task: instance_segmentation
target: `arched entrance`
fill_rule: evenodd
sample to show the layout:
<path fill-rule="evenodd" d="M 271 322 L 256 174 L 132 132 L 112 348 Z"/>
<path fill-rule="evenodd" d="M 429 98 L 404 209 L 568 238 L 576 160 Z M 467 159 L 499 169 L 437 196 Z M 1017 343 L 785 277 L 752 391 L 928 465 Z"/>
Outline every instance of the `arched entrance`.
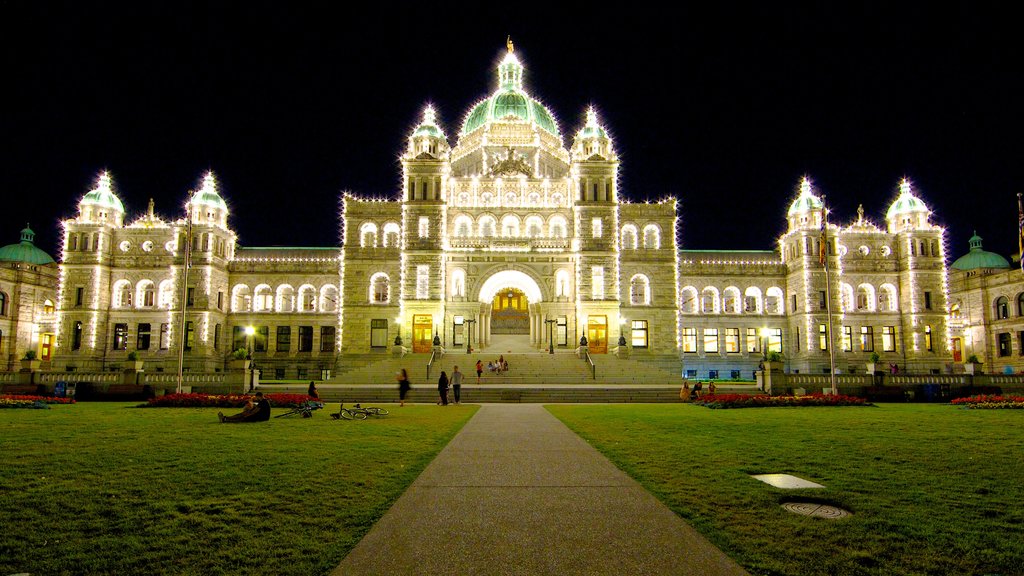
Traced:
<path fill-rule="evenodd" d="M 524 349 L 530 349 L 539 336 L 540 327 L 540 317 L 536 307 L 542 300 L 541 290 L 537 282 L 526 273 L 516 270 L 502 270 L 492 275 L 482 284 L 477 300 L 487 306 L 489 321 L 486 327 L 488 335 L 494 335 L 502 342 L 513 348 L 520 346 Z"/>
<path fill-rule="evenodd" d="M 508 334 L 529 335 L 530 331 L 529 308 L 529 301 L 521 290 L 514 288 L 508 288 L 497 293 L 492 301 L 491 316 L 491 334 Z"/>

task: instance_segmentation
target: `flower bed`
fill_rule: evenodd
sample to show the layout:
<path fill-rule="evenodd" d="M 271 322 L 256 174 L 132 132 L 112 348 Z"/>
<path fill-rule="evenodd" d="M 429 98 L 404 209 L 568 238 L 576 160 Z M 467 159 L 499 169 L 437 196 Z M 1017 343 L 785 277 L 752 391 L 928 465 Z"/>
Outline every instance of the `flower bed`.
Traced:
<path fill-rule="evenodd" d="M 833 406 L 865 406 L 870 405 L 865 399 L 854 396 L 814 394 L 803 396 L 779 396 L 736 394 L 707 394 L 693 401 L 694 404 L 700 405 L 710 408 L 744 408 L 769 407 Z"/>
<path fill-rule="evenodd" d="M 187 394 L 170 394 L 150 399 L 146 404 L 140 405 L 146 407 L 183 407 L 242 408 L 252 396 L 241 394 L 218 395 L 195 393 Z M 273 407 L 294 407 L 314 398 L 304 394 L 270 393 L 264 395 Z"/>
<path fill-rule="evenodd" d="M 0 395 L 0 408 L 32 408 L 36 402 L 46 404 L 74 404 L 75 400 L 71 398 L 50 397 L 34 395 Z"/>
<path fill-rule="evenodd" d="M 969 397 L 958 398 L 951 401 L 951 404 L 971 409 L 1024 409 L 1024 396 L 984 395 L 978 395 Z"/>

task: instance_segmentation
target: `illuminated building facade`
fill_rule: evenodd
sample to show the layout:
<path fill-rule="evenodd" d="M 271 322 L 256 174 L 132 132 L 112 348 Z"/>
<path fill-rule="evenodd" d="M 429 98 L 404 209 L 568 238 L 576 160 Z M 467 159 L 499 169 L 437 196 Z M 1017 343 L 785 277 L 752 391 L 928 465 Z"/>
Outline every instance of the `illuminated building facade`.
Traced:
<path fill-rule="evenodd" d="M 34 246 L 34 233 L 28 226 L 20 232 L 20 242 L 0 248 L 0 371 L 14 371 L 26 352 L 32 351 L 40 361 L 49 361 L 55 349 L 56 309 L 56 291 L 58 268 L 51 256 Z"/>

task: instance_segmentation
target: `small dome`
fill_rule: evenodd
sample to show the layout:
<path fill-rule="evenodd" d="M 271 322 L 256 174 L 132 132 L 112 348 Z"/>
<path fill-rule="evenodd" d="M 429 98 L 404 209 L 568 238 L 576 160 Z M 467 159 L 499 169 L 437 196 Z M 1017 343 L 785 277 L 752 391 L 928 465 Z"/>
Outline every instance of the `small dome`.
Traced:
<path fill-rule="evenodd" d="M 811 185 L 809 179 L 804 177 L 801 182 L 800 188 L 801 192 L 799 196 L 793 201 L 787 213 L 788 217 L 811 211 L 821 211 L 824 207 L 823 203 L 819 197 L 813 194 Z"/>
<path fill-rule="evenodd" d="M 597 138 L 600 139 L 608 139 L 608 135 L 602 126 L 598 122 L 595 110 L 592 107 L 587 109 L 586 119 L 586 123 L 582 129 L 577 133 L 576 138 L 581 139 Z"/>
<path fill-rule="evenodd" d="M 122 203 L 113 192 L 111 186 L 111 179 L 108 172 L 102 172 L 98 178 L 96 187 L 85 195 L 80 202 L 80 206 L 94 206 L 114 210 L 123 214 L 125 210 Z"/>
<path fill-rule="evenodd" d="M 217 191 L 216 180 L 211 170 L 204 176 L 203 185 L 199 190 L 194 193 L 191 199 L 191 203 L 195 206 L 206 206 L 225 211 L 228 209 L 226 203 Z"/>
<path fill-rule="evenodd" d="M 900 184 L 900 194 L 889 208 L 886 214 L 886 219 L 890 220 L 900 215 L 907 214 L 922 213 L 926 214 L 930 212 L 928 208 L 923 201 L 918 198 L 912 193 L 910 184 L 908 180 L 903 179 Z"/>
<path fill-rule="evenodd" d="M 0 248 L 0 261 L 7 262 L 18 262 L 36 265 L 42 265 L 51 264 L 55 262 L 51 256 L 34 245 L 34 233 L 26 224 L 26 228 L 21 231 L 20 240 L 19 244 L 11 244 Z"/>
<path fill-rule="evenodd" d="M 982 249 L 982 238 L 975 233 L 969 241 L 970 248 L 969 252 L 952 263 L 951 268 L 957 270 L 971 270 L 984 268 L 997 269 L 1009 269 L 1011 266 L 1007 259 L 1000 255 L 992 252 L 986 251 Z"/>
<path fill-rule="evenodd" d="M 436 123 L 436 114 L 432 106 L 427 106 L 424 110 L 423 120 L 415 129 L 412 135 L 413 138 L 424 137 L 422 136 L 446 140 L 445 134 Z"/>

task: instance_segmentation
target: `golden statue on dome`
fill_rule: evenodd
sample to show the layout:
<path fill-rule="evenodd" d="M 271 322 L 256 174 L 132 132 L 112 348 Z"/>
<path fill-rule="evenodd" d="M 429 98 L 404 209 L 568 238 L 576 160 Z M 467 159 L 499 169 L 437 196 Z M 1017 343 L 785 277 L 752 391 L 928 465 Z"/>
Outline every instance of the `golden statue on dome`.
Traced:
<path fill-rule="evenodd" d="M 507 37 L 507 49 L 510 54 L 514 53 L 514 45 L 511 39 L 510 35 L 508 36 Z"/>

